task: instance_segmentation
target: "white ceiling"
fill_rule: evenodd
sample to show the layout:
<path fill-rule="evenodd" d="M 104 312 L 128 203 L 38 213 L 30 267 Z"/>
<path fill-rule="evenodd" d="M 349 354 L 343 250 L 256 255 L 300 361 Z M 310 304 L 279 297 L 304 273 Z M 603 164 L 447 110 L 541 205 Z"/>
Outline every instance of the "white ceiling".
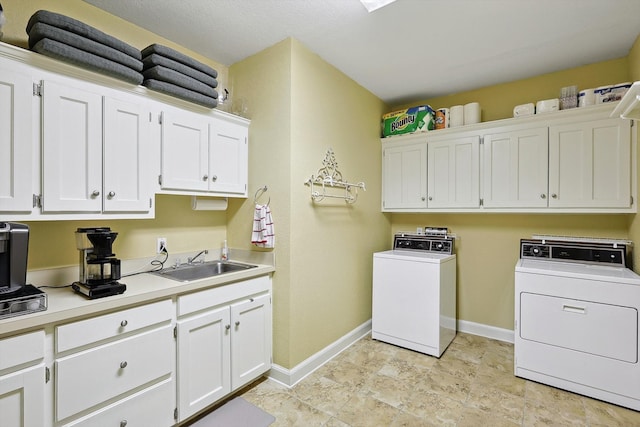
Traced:
<path fill-rule="evenodd" d="M 294 37 L 318 55 L 386 102 L 392 105 L 465 91 L 592 63 L 626 56 L 640 32 L 640 0 L 400 0 L 369 14 L 358 0 L 85 0 L 85 1 L 225 65 L 230 65 L 290 37 Z"/>

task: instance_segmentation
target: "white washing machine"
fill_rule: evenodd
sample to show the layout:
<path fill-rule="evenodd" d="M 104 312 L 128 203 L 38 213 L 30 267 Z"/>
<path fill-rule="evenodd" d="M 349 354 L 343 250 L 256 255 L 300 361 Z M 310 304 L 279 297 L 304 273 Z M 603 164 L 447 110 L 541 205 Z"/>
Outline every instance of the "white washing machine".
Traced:
<path fill-rule="evenodd" d="M 456 335 L 456 257 L 454 253 L 454 240 L 451 236 L 443 235 L 428 236 L 415 234 L 399 233 L 394 236 L 394 249 L 373 254 L 373 295 L 372 318 L 372 338 L 430 355 L 440 357 Z"/>
<path fill-rule="evenodd" d="M 630 408 L 640 410 L 639 316 L 640 304 L 640 276 L 627 267 L 630 262 L 630 242 L 600 239 L 570 239 L 558 237 L 538 236 L 534 239 L 521 241 L 520 257 L 515 270 L 515 321 L 514 370 L 516 376 L 532 380 Z"/>

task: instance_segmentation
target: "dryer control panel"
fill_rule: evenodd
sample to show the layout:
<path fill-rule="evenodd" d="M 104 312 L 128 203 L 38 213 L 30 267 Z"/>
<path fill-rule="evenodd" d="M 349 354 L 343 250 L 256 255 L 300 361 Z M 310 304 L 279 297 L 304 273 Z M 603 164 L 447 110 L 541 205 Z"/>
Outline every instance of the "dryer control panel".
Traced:
<path fill-rule="evenodd" d="M 407 250 L 433 252 L 451 255 L 454 253 L 454 238 L 447 236 L 435 236 L 401 233 L 399 233 L 394 236 L 394 250 Z"/>
<path fill-rule="evenodd" d="M 558 261 L 582 263 L 595 264 L 605 264 L 630 268 L 631 258 L 629 245 L 615 243 L 571 240 L 573 241 L 546 240 L 536 239 L 522 239 L 520 246 L 520 257 L 523 259 L 536 259 L 550 261 Z"/>

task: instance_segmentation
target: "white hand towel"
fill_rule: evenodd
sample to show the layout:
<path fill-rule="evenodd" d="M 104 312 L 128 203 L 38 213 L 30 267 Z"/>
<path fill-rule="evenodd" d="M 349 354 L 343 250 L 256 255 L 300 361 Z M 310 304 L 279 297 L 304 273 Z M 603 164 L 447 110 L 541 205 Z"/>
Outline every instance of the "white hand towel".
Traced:
<path fill-rule="evenodd" d="M 273 248 L 275 244 L 275 237 L 273 221 L 270 209 L 268 205 L 262 205 L 256 204 L 254 213 L 252 233 L 252 244 L 253 244 L 259 247 L 269 248 Z"/>

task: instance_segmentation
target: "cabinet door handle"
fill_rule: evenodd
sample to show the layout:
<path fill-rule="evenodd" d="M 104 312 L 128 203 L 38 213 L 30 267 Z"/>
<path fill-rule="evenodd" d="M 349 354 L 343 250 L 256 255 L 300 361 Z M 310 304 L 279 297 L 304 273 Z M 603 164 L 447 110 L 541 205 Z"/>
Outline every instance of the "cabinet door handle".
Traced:
<path fill-rule="evenodd" d="M 230 329 L 230 325 L 228 323 L 225 327 L 226 330 L 229 330 Z"/>
<path fill-rule="evenodd" d="M 122 361 L 120 364 L 120 368 L 123 369 L 127 367 L 128 363 L 126 361 Z"/>
<path fill-rule="evenodd" d="M 128 325 L 128 321 L 126 320 L 122 320 L 120 324 L 121 327 L 126 327 Z"/>
<path fill-rule="evenodd" d="M 126 427 L 128 423 L 127 420 L 122 420 L 120 423 L 120 427 Z"/>
<path fill-rule="evenodd" d="M 423 201 L 427 200 L 425 199 L 427 198 L 423 196 L 421 199 Z"/>
<path fill-rule="evenodd" d="M 546 198 L 546 194 L 541 194 L 540 198 L 541 196 L 541 199 L 545 199 Z"/>
<path fill-rule="evenodd" d="M 430 195 L 428 198 L 429 201 L 432 201 L 433 199 Z"/>
<path fill-rule="evenodd" d="M 98 197 L 100 195 L 100 191 L 96 190 L 94 190 L 91 195 L 94 198 Z"/>
<path fill-rule="evenodd" d="M 240 321 L 236 321 L 235 324 L 236 328 L 237 327 L 240 325 Z"/>
<path fill-rule="evenodd" d="M 208 179 L 208 175 L 204 175 L 202 179 L 203 181 L 207 181 Z"/>
<path fill-rule="evenodd" d="M 114 197 L 115 197 L 116 193 L 114 191 L 110 191 L 108 194 L 108 198 L 110 198 L 110 199 Z"/>
<path fill-rule="evenodd" d="M 552 194 L 552 198 L 556 199 L 557 198 L 557 194 L 553 193 L 555 194 Z"/>
<path fill-rule="evenodd" d="M 214 182 L 217 181 L 217 175 L 213 175 L 212 177 L 212 181 Z"/>

